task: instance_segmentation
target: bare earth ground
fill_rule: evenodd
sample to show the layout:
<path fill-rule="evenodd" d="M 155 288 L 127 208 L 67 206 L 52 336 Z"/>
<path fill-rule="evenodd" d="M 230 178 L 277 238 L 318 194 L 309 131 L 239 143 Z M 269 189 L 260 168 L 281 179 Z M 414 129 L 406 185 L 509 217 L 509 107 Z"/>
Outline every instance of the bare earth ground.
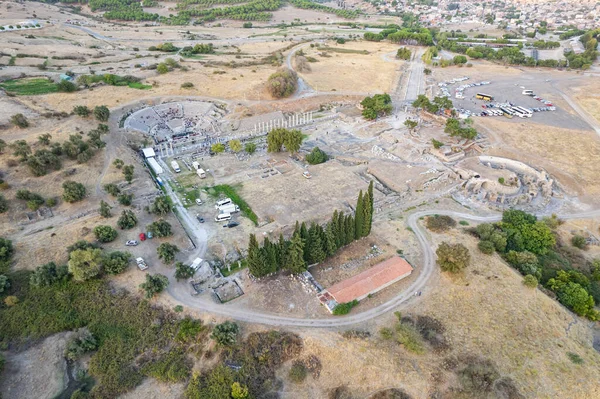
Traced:
<path fill-rule="evenodd" d="M 65 376 L 66 370 L 66 363 L 63 356 L 68 340 L 74 334 L 70 332 L 64 332 L 48 337 L 40 343 L 20 353 L 6 353 L 6 362 L 0 383 L 0 391 L 4 397 L 14 399 L 28 399 L 32 398 L 51 399 L 62 392 L 66 384 Z"/>
<path fill-rule="evenodd" d="M 388 43 L 356 42 L 348 42 L 343 45 L 339 45 L 334 42 L 326 42 L 327 46 L 343 51 L 354 50 L 359 52 L 365 50 L 368 54 L 345 53 L 307 47 L 303 50 L 307 56 L 314 57 L 319 62 L 310 63 L 311 71 L 300 74 L 310 86 L 320 91 L 359 92 L 373 93 L 390 92 L 398 69 L 404 63 L 394 59 L 395 53 L 400 46 Z M 325 57 L 318 55 L 326 52 L 331 57 Z M 387 59 L 383 56 L 392 53 Z"/>
<path fill-rule="evenodd" d="M 582 108 L 600 123 L 600 84 L 598 76 L 588 76 L 581 84 L 573 85 L 569 85 L 568 88 L 572 94 L 572 96 L 579 104 Z"/>

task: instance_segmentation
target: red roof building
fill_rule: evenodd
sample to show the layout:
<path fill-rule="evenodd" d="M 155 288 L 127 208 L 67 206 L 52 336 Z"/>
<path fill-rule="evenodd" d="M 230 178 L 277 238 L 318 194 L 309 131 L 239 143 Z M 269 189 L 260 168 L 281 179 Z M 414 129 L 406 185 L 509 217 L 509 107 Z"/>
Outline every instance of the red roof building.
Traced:
<path fill-rule="evenodd" d="M 379 291 L 408 276 L 412 273 L 413 269 L 405 259 L 395 256 L 370 268 L 357 275 L 342 281 L 332 286 L 327 290 L 337 303 L 346 303 L 355 300 L 361 300 L 369 295 Z"/>

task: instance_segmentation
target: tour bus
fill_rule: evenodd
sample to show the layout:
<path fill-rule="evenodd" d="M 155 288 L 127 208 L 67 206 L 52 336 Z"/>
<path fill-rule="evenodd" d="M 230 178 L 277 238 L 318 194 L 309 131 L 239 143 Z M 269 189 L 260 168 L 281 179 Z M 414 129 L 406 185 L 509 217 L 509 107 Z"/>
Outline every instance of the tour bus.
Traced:
<path fill-rule="evenodd" d="M 480 99 L 486 101 L 493 101 L 493 96 L 485 94 L 479 93 L 477 93 L 476 96 L 477 99 Z"/>
<path fill-rule="evenodd" d="M 232 200 L 230 198 L 227 198 L 220 200 L 216 202 L 215 208 L 218 209 L 223 206 L 226 205 L 232 204 Z"/>
<path fill-rule="evenodd" d="M 522 118 L 532 117 L 532 114 L 525 112 L 520 109 L 516 107 L 513 107 L 513 111 L 514 110 L 516 115 Z"/>
<path fill-rule="evenodd" d="M 231 214 L 229 213 L 220 213 L 215 217 L 215 221 L 218 222 L 226 221 L 231 219 Z"/>
<path fill-rule="evenodd" d="M 505 107 L 501 107 L 500 110 L 503 112 L 504 116 L 510 119 L 511 118 L 513 118 L 514 112 Z"/>
<path fill-rule="evenodd" d="M 534 92 L 531 90 L 523 90 L 522 93 L 523 95 L 532 96 L 532 97 L 534 96 Z"/>
<path fill-rule="evenodd" d="M 514 106 L 513 109 L 515 109 L 527 114 L 531 115 L 533 112 L 531 110 L 521 106 Z"/>

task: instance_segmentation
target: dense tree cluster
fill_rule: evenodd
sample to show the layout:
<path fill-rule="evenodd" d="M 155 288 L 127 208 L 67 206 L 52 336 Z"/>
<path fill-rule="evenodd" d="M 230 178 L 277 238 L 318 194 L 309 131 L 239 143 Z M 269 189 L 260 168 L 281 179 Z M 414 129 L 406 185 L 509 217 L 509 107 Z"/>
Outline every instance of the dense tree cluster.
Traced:
<path fill-rule="evenodd" d="M 309 154 L 307 154 L 305 158 L 308 163 L 312 165 L 314 165 L 326 162 L 328 159 L 328 155 L 318 147 L 314 147 Z"/>
<path fill-rule="evenodd" d="M 560 47 L 560 42 L 552 41 L 538 40 L 533 43 L 533 47 L 540 49 L 552 49 Z"/>
<path fill-rule="evenodd" d="M 187 56 L 199 54 L 213 54 L 215 51 L 212 43 L 210 43 L 204 44 L 200 43 L 193 46 L 194 47 L 188 46 L 183 48 L 180 54 L 184 56 Z"/>
<path fill-rule="evenodd" d="M 380 33 L 366 32 L 363 36 L 365 40 L 378 42 L 387 39 L 394 43 L 399 43 L 415 45 L 433 45 L 433 37 L 431 31 L 425 28 L 401 28 L 396 25 L 390 25 L 393 27 L 389 27 L 381 31 Z"/>
<path fill-rule="evenodd" d="M 272 242 L 266 237 L 261 248 L 254 234 L 250 235 L 247 259 L 247 263 L 252 276 L 261 277 L 282 270 L 286 270 L 292 273 L 300 273 L 306 269 L 308 265 L 318 263 L 335 254 L 338 249 L 370 234 L 373 214 L 373 182 L 365 194 L 361 191 L 358 197 L 354 215 L 346 215 L 336 210 L 328 223 L 323 226 L 313 222 L 308 228 L 305 223 L 297 222 L 295 229 L 290 240 L 285 240 L 282 234 L 277 242 Z"/>
<path fill-rule="evenodd" d="M 267 89 L 271 95 L 275 98 L 283 98 L 288 97 L 294 94 L 297 88 L 298 83 L 297 82 L 298 78 L 296 72 L 286 68 L 283 68 L 269 76 L 267 83 Z"/>
<path fill-rule="evenodd" d="M 376 94 L 372 97 L 367 97 L 361 101 L 361 106 L 363 107 L 362 114 L 365 119 L 371 120 L 375 119 L 380 116 L 384 116 L 390 114 L 392 110 L 392 104 L 390 96 L 386 93 L 384 94 Z"/>
<path fill-rule="evenodd" d="M 453 110 L 453 104 L 451 100 L 447 97 L 439 96 L 434 97 L 433 101 L 429 100 L 426 95 L 419 94 L 417 98 L 412 104 L 413 107 L 423 109 L 430 113 L 435 114 L 439 113 L 441 111 L 449 110 Z"/>
<path fill-rule="evenodd" d="M 327 13 L 331 13 L 336 15 L 339 17 L 347 19 L 352 19 L 356 18 L 359 14 L 359 12 L 355 10 L 344 9 L 340 8 L 335 8 L 326 6 L 320 3 L 307 0 L 288 0 L 294 6 L 301 9 L 309 9 Z"/>
<path fill-rule="evenodd" d="M 410 49 L 409 49 L 405 47 L 401 47 L 397 50 L 396 57 L 396 58 L 404 60 L 410 60 L 412 54 L 411 53 Z"/>
<path fill-rule="evenodd" d="M 476 138 L 478 133 L 473 127 L 467 126 L 463 126 L 463 124 L 460 120 L 453 118 L 447 118 L 446 125 L 444 131 L 453 137 L 456 136 L 472 140 Z"/>
<path fill-rule="evenodd" d="M 284 148 L 292 154 L 297 153 L 301 146 L 303 138 L 302 134 L 298 129 L 290 130 L 283 128 L 277 128 L 268 132 L 267 137 L 267 152 L 281 152 Z"/>
<path fill-rule="evenodd" d="M 594 303 L 600 300 L 600 261 L 593 262 L 591 266 L 584 264 L 585 269 L 590 270 L 588 274 L 573 269 L 570 260 L 564 257 L 557 251 L 555 234 L 552 230 L 560 224 L 555 217 L 546 218 L 539 220 L 533 215 L 517 210 L 508 210 L 503 213 L 502 221 L 494 224 L 480 224 L 474 231 L 480 239 L 479 247 L 482 252 L 489 254 L 497 252 L 511 265 L 527 278 L 529 286 L 536 286 L 538 281 L 557 294 L 558 300 L 581 316 L 585 316 L 593 320 L 599 319 L 600 314 L 593 309 Z"/>
<path fill-rule="evenodd" d="M 282 7 L 283 2 L 280 0 L 253 0 L 248 3 L 226 7 L 213 8 L 207 9 L 191 9 L 179 12 L 180 17 L 196 17 L 202 21 L 213 21 L 219 19 L 228 19 L 248 21 L 268 21 L 273 15 L 268 11 L 275 11 Z"/>

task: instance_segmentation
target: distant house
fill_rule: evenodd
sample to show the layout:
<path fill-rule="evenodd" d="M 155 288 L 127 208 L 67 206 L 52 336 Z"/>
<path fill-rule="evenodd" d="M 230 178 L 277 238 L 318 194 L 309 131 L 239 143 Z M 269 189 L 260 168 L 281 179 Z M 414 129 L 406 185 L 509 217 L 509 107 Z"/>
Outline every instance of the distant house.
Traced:
<path fill-rule="evenodd" d="M 346 303 L 355 300 L 359 301 L 365 298 L 369 295 L 377 292 L 410 275 L 414 269 L 405 259 L 395 256 L 370 268 L 350 278 L 339 282 L 326 290 L 337 303 Z"/>

